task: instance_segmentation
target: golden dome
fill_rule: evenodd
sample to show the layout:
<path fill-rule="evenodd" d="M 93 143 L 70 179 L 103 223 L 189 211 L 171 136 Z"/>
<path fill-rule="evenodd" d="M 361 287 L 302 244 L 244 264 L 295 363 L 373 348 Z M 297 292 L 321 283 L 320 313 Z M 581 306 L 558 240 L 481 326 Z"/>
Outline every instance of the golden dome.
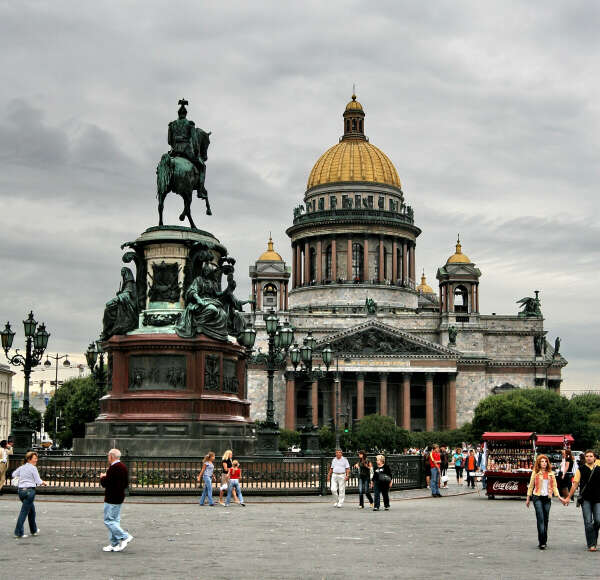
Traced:
<path fill-rule="evenodd" d="M 462 247 L 460 243 L 460 239 L 458 236 L 456 247 L 456 252 L 452 256 L 447 259 L 447 264 L 454 263 L 471 263 L 471 260 L 466 255 L 462 253 Z"/>
<path fill-rule="evenodd" d="M 434 290 L 426 283 L 426 278 L 424 272 L 423 273 L 421 279 L 421 284 L 416 287 L 416 291 L 426 294 L 435 294 Z"/>
<path fill-rule="evenodd" d="M 358 181 L 381 183 L 401 188 L 400 179 L 394 166 L 388 157 L 379 149 L 365 140 L 358 139 L 345 139 L 332 147 L 321 156 L 314 166 L 309 176 L 307 189 L 320 185 L 338 182 L 360 182 Z"/>
<path fill-rule="evenodd" d="M 282 257 L 278 253 L 274 251 L 273 246 L 273 241 L 270 235 L 268 243 L 268 249 L 259 257 L 258 261 L 283 261 Z"/>
<path fill-rule="evenodd" d="M 346 107 L 346 111 L 363 111 L 363 108 L 360 102 L 356 101 L 356 96 L 354 93 L 352 96 L 352 100 L 348 103 Z"/>

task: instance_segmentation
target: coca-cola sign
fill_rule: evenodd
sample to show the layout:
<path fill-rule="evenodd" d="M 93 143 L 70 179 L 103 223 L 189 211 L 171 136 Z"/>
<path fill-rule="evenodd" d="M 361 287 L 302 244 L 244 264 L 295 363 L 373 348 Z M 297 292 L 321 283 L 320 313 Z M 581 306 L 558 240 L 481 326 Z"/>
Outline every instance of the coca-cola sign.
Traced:
<path fill-rule="evenodd" d="M 518 481 L 513 480 L 503 481 L 497 480 L 493 482 L 492 489 L 494 491 L 519 491 L 519 485 Z"/>

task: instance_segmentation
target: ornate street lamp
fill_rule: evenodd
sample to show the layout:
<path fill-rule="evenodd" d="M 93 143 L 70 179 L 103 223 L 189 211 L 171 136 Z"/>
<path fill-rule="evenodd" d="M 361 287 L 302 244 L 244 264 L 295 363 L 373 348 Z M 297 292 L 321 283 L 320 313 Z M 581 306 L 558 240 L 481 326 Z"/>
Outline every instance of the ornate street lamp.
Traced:
<path fill-rule="evenodd" d="M 46 360 L 43 365 L 47 368 L 49 368 L 53 365 L 50 361 L 51 358 L 55 363 L 55 379 L 54 386 L 55 386 L 53 398 L 54 405 L 55 419 L 54 426 L 53 445 L 57 446 L 58 415 L 57 410 L 57 390 L 59 385 L 58 380 L 58 362 L 63 359 L 65 359 L 62 365 L 66 368 L 70 368 L 71 364 L 68 358 L 68 354 L 60 355 L 58 353 L 54 356 L 46 355 Z"/>
<path fill-rule="evenodd" d="M 275 421 L 274 404 L 274 375 L 276 370 L 282 367 L 287 359 L 288 352 L 294 338 L 294 332 L 288 321 L 281 324 L 273 309 L 266 313 L 264 318 L 268 341 L 268 353 L 257 353 L 253 358 L 255 363 L 264 364 L 267 370 L 268 384 L 266 419 L 258 431 L 258 454 L 278 454 L 279 424 Z"/>
<path fill-rule="evenodd" d="M 294 368 L 292 372 L 294 378 L 301 378 L 311 383 L 325 377 L 329 369 L 332 359 L 332 351 L 328 344 L 321 353 L 321 358 L 327 370 L 323 371 L 319 368 L 313 370 L 313 356 L 315 352 L 316 340 L 310 331 L 303 341 L 303 346 L 299 347 L 297 343 L 290 351 L 290 359 Z M 317 432 L 317 427 L 314 423 L 313 418 L 313 409 L 310 396 L 306 410 L 306 421 L 301 429 L 302 449 L 309 454 L 319 453 L 319 440 Z"/>
<path fill-rule="evenodd" d="M 98 388 L 99 398 L 104 395 L 106 383 L 106 373 L 104 369 L 104 356 L 105 352 L 102 345 L 102 340 L 98 340 L 90 343 L 85 354 L 86 360 L 87 363 L 93 378 Z"/>
<path fill-rule="evenodd" d="M 46 330 L 45 324 L 38 325 L 34 318 L 32 310 L 23 322 L 24 332 L 26 340 L 25 356 L 19 353 L 19 349 L 15 349 L 15 354 L 9 357 L 9 352 L 12 346 L 15 334 L 8 321 L 4 329 L 0 333 L 0 342 L 10 365 L 17 366 L 22 366 L 25 379 L 22 417 L 14 429 L 15 441 L 15 451 L 23 452 L 30 448 L 32 441 L 33 427 L 30 415 L 29 389 L 31 370 L 40 364 L 44 351 L 47 346 L 50 335 Z"/>

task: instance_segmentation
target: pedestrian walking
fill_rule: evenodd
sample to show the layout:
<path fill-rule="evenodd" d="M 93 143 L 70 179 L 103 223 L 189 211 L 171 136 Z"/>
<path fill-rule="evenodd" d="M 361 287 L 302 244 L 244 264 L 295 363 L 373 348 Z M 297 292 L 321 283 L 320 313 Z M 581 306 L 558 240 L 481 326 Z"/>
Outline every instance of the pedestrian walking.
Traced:
<path fill-rule="evenodd" d="M 477 460 L 474 454 L 474 450 L 470 449 L 465 462 L 466 479 L 466 483 L 467 487 L 475 488 L 475 476 L 477 469 Z"/>
<path fill-rule="evenodd" d="M 359 490 L 359 509 L 364 509 L 364 496 L 366 496 L 371 508 L 373 507 L 373 499 L 370 493 L 370 487 L 372 476 L 373 467 L 367 456 L 366 451 L 362 450 L 358 452 L 358 461 L 354 467 L 359 470 L 358 488 Z"/>
<path fill-rule="evenodd" d="M 2 494 L 2 490 L 6 480 L 6 474 L 8 467 L 9 456 L 13 454 L 12 442 L 9 443 L 7 440 L 2 440 L 0 443 L 0 495 Z"/>
<path fill-rule="evenodd" d="M 453 454 L 454 468 L 455 468 L 457 483 L 459 485 L 463 485 L 463 459 L 462 452 L 460 448 L 456 448 L 455 452 Z"/>
<path fill-rule="evenodd" d="M 237 460 L 232 461 L 232 466 L 229 471 L 229 481 L 228 492 L 226 497 L 226 501 L 225 505 L 229 507 L 230 503 L 232 494 L 232 491 L 235 496 L 237 490 L 238 501 L 241 506 L 245 507 L 242 493 L 239 482 L 241 478 L 241 469 Z"/>
<path fill-rule="evenodd" d="M 36 514 L 34 502 L 36 493 L 36 487 L 49 485 L 40 478 L 37 468 L 38 456 L 36 452 L 30 451 L 25 454 L 25 463 L 13 471 L 12 476 L 13 483 L 17 483 L 19 500 L 23 503 L 18 517 L 14 533 L 15 538 L 25 538 L 29 536 L 24 533 L 24 523 L 27 518 L 31 535 L 36 536 L 40 533 L 36 520 Z"/>
<path fill-rule="evenodd" d="M 573 476 L 574 459 L 570 449 L 563 449 L 562 454 L 560 468 L 557 478 L 558 485 L 560 494 L 563 498 L 567 496 L 570 488 L 572 484 Z"/>
<path fill-rule="evenodd" d="M 382 455 L 376 455 L 376 465 L 374 469 L 373 481 L 374 493 L 374 504 L 373 511 L 379 511 L 380 507 L 380 494 L 383 498 L 384 507 L 385 511 L 389 510 L 389 492 L 392 482 L 392 475 L 390 467 L 386 463 L 385 457 Z"/>
<path fill-rule="evenodd" d="M 104 523 L 108 529 L 109 537 L 109 544 L 101 549 L 106 552 L 119 552 L 125 549 L 130 542 L 134 539 L 132 535 L 122 529 L 120 522 L 122 505 L 125 498 L 125 490 L 128 486 L 128 471 L 126 466 L 120 461 L 121 453 L 119 449 L 113 448 L 108 453 L 108 459 L 109 467 L 106 472 L 100 475 L 100 484 L 105 488 L 104 501 Z"/>
<path fill-rule="evenodd" d="M 331 491 L 336 499 L 333 507 L 342 508 L 344 501 L 346 484 L 349 478 L 350 468 L 348 460 L 344 457 L 341 449 L 336 449 L 336 455 L 332 460 L 330 468 L 328 473 L 327 480 L 331 482 Z"/>
<path fill-rule="evenodd" d="M 423 459 L 424 471 L 427 489 L 430 489 L 431 479 L 431 470 L 430 455 L 430 451 L 426 448 L 423 453 Z"/>
<path fill-rule="evenodd" d="M 232 459 L 233 453 L 231 449 L 225 451 L 222 457 L 222 469 L 220 481 L 219 492 L 219 504 L 224 506 L 223 499 L 224 491 L 228 491 L 230 477 L 229 472 L 232 467 Z M 237 499 L 236 495 L 233 499 Z"/>
<path fill-rule="evenodd" d="M 442 497 L 440 493 L 439 487 L 440 479 L 440 468 L 441 460 L 440 456 L 439 447 L 437 444 L 434 444 L 431 452 L 429 455 L 429 463 L 431 471 L 431 489 L 432 497 Z"/>
<path fill-rule="evenodd" d="M 547 545 L 549 518 L 552 496 L 560 497 L 559 495 L 557 482 L 548 457 L 541 453 L 536 459 L 528 487 L 526 503 L 526 508 L 531 504 L 532 497 L 536 515 L 538 535 L 538 546 L 540 550 L 546 549 Z"/>
<path fill-rule="evenodd" d="M 214 465 L 215 453 L 212 451 L 205 455 L 203 461 L 203 465 L 197 479 L 203 482 L 203 490 L 199 502 L 200 506 L 204 506 L 205 499 L 207 499 L 210 506 L 214 505 L 212 494 L 212 483 L 214 479 Z"/>
<path fill-rule="evenodd" d="M 600 461 L 593 450 L 586 450 L 584 456 L 584 464 L 580 460 L 579 468 L 574 477 L 572 486 L 567 497 L 561 500 L 567 507 L 577 488 L 581 486 L 577 502 L 578 507 L 582 507 L 582 513 L 588 550 L 593 552 L 597 551 L 598 536 L 600 528 Z"/>
<path fill-rule="evenodd" d="M 440 449 L 440 457 L 441 461 L 440 466 L 441 480 L 440 478 L 441 483 L 441 487 L 446 488 L 448 487 L 447 483 L 448 483 L 447 471 L 449 463 L 449 457 L 446 446 L 442 445 Z"/>

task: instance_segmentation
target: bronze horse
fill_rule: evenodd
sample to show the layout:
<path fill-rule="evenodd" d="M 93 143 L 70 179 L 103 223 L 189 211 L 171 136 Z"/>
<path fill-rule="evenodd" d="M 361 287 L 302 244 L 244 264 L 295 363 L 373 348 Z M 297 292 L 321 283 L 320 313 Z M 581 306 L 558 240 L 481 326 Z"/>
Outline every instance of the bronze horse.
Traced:
<path fill-rule="evenodd" d="M 163 226 L 163 211 L 165 198 L 170 191 L 182 196 L 184 203 L 184 209 L 178 218 L 182 222 L 187 217 L 192 228 L 196 228 L 191 215 L 191 204 L 194 190 L 197 190 L 197 197 L 206 200 L 206 215 L 212 215 L 207 191 L 204 185 L 206 170 L 207 151 L 210 143 L 210 132 L 206 132 L 201 129 L 195 128 L 199 151 L 198 152 L 197 165 L 184 156 L 176 156 L 166 153 L 162 156 L 157 169 L 157 191 L 159 218 L 159 226 Z"/>

